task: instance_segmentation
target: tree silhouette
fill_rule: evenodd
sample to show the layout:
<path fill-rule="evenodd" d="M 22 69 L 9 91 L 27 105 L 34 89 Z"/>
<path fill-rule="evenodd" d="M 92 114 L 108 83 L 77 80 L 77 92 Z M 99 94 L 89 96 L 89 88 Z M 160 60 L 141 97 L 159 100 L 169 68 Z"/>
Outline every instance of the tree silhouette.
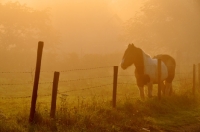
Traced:
<path fill-rule="evenodd" d="M 25 5 L 22 5 L 18 2 L 9 2 L 4 4 L 0 3 L 0 47 L 1 51 L 6 51 L 10 50 L 17 51 L 29 51 L 34 47 L 36 47 L 37 42 L 41 40 L 46 42 L 45 43 L 49 45 L 44 48 L 46 48 L 50 50 L 54 50 L 59 41 L 59 37 L 56 31 L 52 27 L 49 15 L 49 11 L 48 9 L 40 11 L 39 10 L 35 10 Z"/>
<path fill-rule="evenodd" d="M 177 1 L 171 0 L 148 0 L 141 9 L 141 12 L 137 13 L 134 18 L 130 19 L 127 23 L 126 30 L 126 38 L 128 41 L 132 41 L 137 43 L 142 44 L 147 47 L 156 47 L 157 49 L 166 47 L 170 49 L 175 51 L 180 50 L 184 50 L 188 51 L 189 49 L 194 50 L 199 47 L 200 41 L 200 14 L 199 16 L 200 8 L 200 4 L 198 0 L 175 0 Z"/>

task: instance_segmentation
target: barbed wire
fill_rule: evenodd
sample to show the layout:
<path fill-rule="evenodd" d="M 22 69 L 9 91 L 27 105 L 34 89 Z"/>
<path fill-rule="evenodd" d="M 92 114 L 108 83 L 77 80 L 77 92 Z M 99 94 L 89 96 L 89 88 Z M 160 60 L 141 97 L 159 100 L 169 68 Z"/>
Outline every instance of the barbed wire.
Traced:
<path fill-rule="evenodd" d="M 13 71 L 11 72 L 0 72 L 0 73 L 4 74 L 17 73 L 29 73 L 29 74 L 33 72 L 23 71 L 25 72 L 19 71 Z"/>
<path fill-rule="evenodd" d="M 177 82 L 186 81 L 192 81 L 194 79 L 192 78 L 183 78 L 181 79 L 177 79 L 173 80 L 173 82 Z"/>
<path fill-rule="evenodd" d="M 32 82 L 28 83 L 18 83 L 14 84 L 16 83 L 10 84 L 0 84 L 0 86 L 11 86 L 24 85 L 29 85 L 34 83 Z M 54 82 L 42 82 L 40 84 L 39 82 L 39 86 L 41 84 L 49 84 Z"/>
<path fill-rule="evenodd" d="M 79 91 L 92 89 L 97 88 L 103 87 L 111 85 L 113 85 L 113 83 L 109 84 L 107 84 L 96 86 L 94 86 L 86 88 L 79 89 L 73 90 L 71 90 L 60 92 L 57 93 L 60 94 L 72 92 Z"/>
<path fill-rule="evenodd" d="M 70 92 L 80 91 L 92 89 L 97 88 L 103 87 L 111 85 L 114 85 L 112 84 L 103 84 L 105 85 L 94 86 L 80 89 L 72 90 L 62 91 L 64 92 L 58 92 L 57 94 L 69 93 Z M 31 98 L 31 96 L 23 96 L 21 97 L 0 97 L 0 99 L 18 99 L 27 98 Z M 51 95 L 53 94 L 47 94 L 43 95 L 38 95 L 38 97 L 52 96 Z"/>
<path fill-rule="evenodd" d="M 118 75 L 118 77 L 136 77 L 133 75 Z"/>
<path fill-rule="evenodd" d="M 72 92 L 86 90 L 97 88 L 105 87 L 106 86 L 113 85 L 113 83 L 109 84 L 107 84 L 85 88 L 73 90 L 64 91 L 62 92 L 58 92 L 58 94 L 60 94 Z M 100 77 L 83 78 L 71 80 L 64 80 L 58 81 L 62 83 L 65 82 L 81 81 L 85 80 L 98 79 L 110 78 L 114 76 L 102 76 Z M 67 72 L 76 71 L 93 70 L 97 69 L 110 68 L 114 66 L 105 66 L 103 67 L 86 68 L 79 69 L 75 69 L 67 70 L 59 71 L 62 72 Z M 0 84 L 0 86 L 9 86 L 22 85 L 26 85 L 33 84 L 33 82 L 28 82 L 30 83 L 25 83 L 9 84 Z M 21 97 L 0 97 L 0 99 L 16 99 L 29 98 L 32 96 L 25 96 Z M 116 84 L 118 85 L 138 85 L 135 83 L 120 82 L 118 83 Z M 13 71 L 15 72 L 0 72 L 0 73 L 4 74 L 15 73 L 31 73 L 31 74 L 35 72 L 31 71 L 33 72 L 21 72 L 15 71 L 17 72 Z M 192 78 L 185 78 L 181 79 L 178 79 L 174 80 L 176 82 L 181 81 L 179 82 L 188 80 L 192 81 Z M 134 75 L 118 75 L 118 77 L 134 77 Z M 194 72 L 188 72 L 178 73 L 178 72 L 174 74 L 190 74 Z M 51 81 L 49 82 L 42 82 L 38 84 L 50 84 L 54 82 Z M 48 94 L 44 95 L 39 95 L 40 97 L 45 96 L 51 96 L 51 94 Z M 55 72 L 53 71 L 40 71 L 43 72 Z"/>
<path fill-rule="evenodd" d="M 99 77 L 87 78 L 83 78 L 71 80 L 63 80 L 59 81 L 59 83 L 70 82 L 81 81 L 90 80 L 97 79 L 101 79 L 110 78 L 114 76 L 101 76 L 103 77 Z M 25 85 L 29 85 L 34 83 L 32 82 L 28 83 L 23 83 L 9 84 L 0 84 L 0 86 L 10 86 Z M 178 79 L 172 80 L 176 82 L 179 81 L 184 81 L 188 80 L 192 81 L 194 79 L 190 78 L 186 78 L 188 79 L 184 78 L 182 79 Z M 43 82 L 39 83 L 39 85 L 46 84 L 50 84 L 54 83 L 51 81 L 49 82 Z M 119 75 L 119 77 L 127 77 L 131 76 L 134 77 L 134 75 Z"/>
<path fill-rule="evenodd" d="M 176 72 L 175 75 L 179 74 L 183 75 L 184 74 L 192 74 L 194 72 L 192 71 L 190 72 Z"/>
<path fill-rule="evenodd" d="M 18 83 L 16 84 L 0 84 L 0 86 L 10 86 L 23 85 L 29 85 L 33 83 Z"/>
<path fill-rule="evenodd" d="M 130 83 L 120 82 L 116 84 L 121 85 L 128 85 L 126 84 L 133 85 L 138 85 L 135 83 Z"/>
<path fill-rule="evenodd" d="M 79 81 L 90 80 L 97 79 L 101 79 L 110 78 L 114 76 L 101 76 L 103 77 L 99 77 L 87 78 L 83 78 L 71 80 L 63 80 L 59 81 L 59 83 L 62 82 L 68 82 Z"/>
<path fill-rule="evenodd" d="M 59 72 L 68 72 L 77 71 L 92 70 L 99 69 L 110 68 L 114 66 L 101 66 L 103 67 L 98 67 L 84 68 L 71 69 L 58 71 Z M 36 71 L 30 71 L 32 72 L 26 71 L 5 71 L 7 72 L 0 71 L 0 73 L 4 74 L 17 73 L 33 73 Z M 56 72 L 54 71 L 39 71 L 42 72 Z"/>
<path fill-rule="evenodd" d="M 109 83 L 111 84 L 107 84 L 95 86 L 79 89 L 69 90 L 61 92 L 58 91 L 57 94 L 63 95 L 63 93 L 75 92 L 80 91 L 87 90 L 91 89 L 100 88 L 107 86 L 113 85 L 113 83 Z M 30 96 L 26 96 L 14 97 L 0 97 L 0 99 L 23 99 L 30 98 L 33 96 L 28 95 Z M 116 84 L 119 85 L 135 85 L 135 86 L 138 84 L 134 83 L 120 82 Z M 43 97 L 52 96 L 52 94 L 47 94 L 43 95 L 38 95 L 38 97 Z M 187 85 L 191 85 L 194 83 L 189 83 L 191 84 L 187 84 Z"/>
<path fill-rule="evenodd" d="M 18 97 L 0 97 L 0 99 L 20 99 L 31 98 L 31 96 L 22 96 Z"/>
<path fill-rule="evenodd" d="M 101 67 L 97 67 L 83 68 L 71 69 L 65 70 L 61 70 L 57 72 L 68 72 L 77 71 L 92 70 L 99 69 L 110 68 L 114 66 L 103 66 Z M 31 71 L 9 71 L 3 72 L 5 71 L 0 71 L 1 74 L 5 74 L 18 73 L 30 73 L 28 74 L 36 72 L 35 71 L 35 70 L 33 71 L 29 72 Z M 56 72 L 54 71 L 39 71 L 42 72 Z M 186 73 L 175 73 L 178 74 L 188 74 Z M 153 66 L 151 65 L 145 65 L 148 66 Z M 140 66 L 144 66 L 142 65 L 137 65 Z M 193 66 L 192 64 L 191 66 Z"/>
<path fill-rule="evenodd" d="M 101 66 L 103 67 L 99 67 L 87 68 L 81 68 L 77 69 L 65 70 L 59 71 L 62 72 L 66 72 L 79 71 L 92 70 L 99 69 L 110 68 L 114 66 Z"/>
<path fill-rule="evenodd" d="M 60 83 L 64 82 L 68 82 L 79 81 L 90 80 L 97 79 L 101 79 L 110 78 L 114 76 L 101 76 L 103 77 L 99 77 L 87 78 L 83 78 L 71 80 L 63 80 L 59 81 L 59 83 L 62 82 Z M 24 85 L 33 84 L 33 82 L 29 83 L 24 83 L 10 84 L 0 84 L 0 86 L 9 86 L 20 85 Z M 49 82 L 42 82 L 38 84 L 50 84 L 54 82 L 51 81 Z"/>

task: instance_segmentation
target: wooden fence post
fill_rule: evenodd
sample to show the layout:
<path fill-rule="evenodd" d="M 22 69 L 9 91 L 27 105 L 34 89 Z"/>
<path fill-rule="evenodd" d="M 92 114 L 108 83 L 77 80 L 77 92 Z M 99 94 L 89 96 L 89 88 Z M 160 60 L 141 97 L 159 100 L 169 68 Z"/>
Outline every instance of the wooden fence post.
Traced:
<path fill-rule="evenodd" d="M 51 118 L 55 118 L 56 106 L 57 91 L 58 87 L 59 77 L 60 73 L 58 72 L 54 72 L 53 86 L 52 90 L 52 94 L 51 107 L 50 116 Z"/>
<path fill-rule="evenodd" d="M 195 94 L 196 88 L 196 67 L 194 63 L 193 65 L 193 89 L 192 90 L 193 94 Z"/>
<path fill-rule="evenodd" d="M 198 85 L 199 85 L 198 89 L 200 92 L 200 62 L 198 65 Z"/>
<path fill-rule="evenodd" d="M 40 71 L 42 56 L 42 54 L 44 43 L 40 41 L 38 43 L 37 57 L 36 66 L 35 75 L 33 88 L 32 95 L 31 106 L 30 110 L 29 123 L 32 123 L 34 118 L 36 104 L 37 96 L 38 87 L 39 81 Z"/>
<path fill-rule="evenodd" d="M 113 103 L 113 108 L 117 107 L 116 106 L 116 97 L 117 89 L 117 85 L 118 71 L 118 66 L 114 66 L 114 71 L 113 84 L 113 101 L 112 99 Z"/>
<path fill-rule="evenodd" d="M 157 63 L 158 67 L 158 98 L 160 101 L 161 97 L 161 59 L 158 59 L 158 63 L 157 61 L 158 65 Z"/>

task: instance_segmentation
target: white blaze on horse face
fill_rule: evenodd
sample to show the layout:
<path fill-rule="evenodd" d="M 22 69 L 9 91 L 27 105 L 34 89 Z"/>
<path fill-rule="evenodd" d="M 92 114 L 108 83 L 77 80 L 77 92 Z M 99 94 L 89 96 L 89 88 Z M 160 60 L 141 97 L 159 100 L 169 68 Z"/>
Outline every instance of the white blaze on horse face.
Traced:
<path fill-rule="evenodd" d="M 156 83 L 157 83 L 158 79 L 158 73 L 157 62 L 158 64 L 157 59 L 153 59 L 149 56 L 147 55 L 143 52 L 144 68 L 144 74 L 146 74 L 150 77 L 150 81 Z M 161 79 L 162 81 L 167 78 L 168 74 L 167 68 L 165 64 L 162 62 L 161 63 Z"/>

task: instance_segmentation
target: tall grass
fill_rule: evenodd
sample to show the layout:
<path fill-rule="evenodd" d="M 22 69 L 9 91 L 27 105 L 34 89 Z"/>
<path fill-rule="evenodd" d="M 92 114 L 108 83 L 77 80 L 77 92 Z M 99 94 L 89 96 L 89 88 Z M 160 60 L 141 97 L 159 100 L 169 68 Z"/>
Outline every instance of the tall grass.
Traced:
<path fill-rule="evenodd" d="M 174 94 L 169 97 L 164 97 L 160 100 L 158 100 L 156 87 L 154 87 L 154 98 L 148 98 L 144 101 L 141 101 L 139 97 L 139 93 L 136 86 L 128 83 L 133 82 L 134 77 L 125 78 L 124 76 L 119 76 L 118 81 L 123 84 L 118 85 L 117 93 L 117 106 L 114 110 L 111 104 L 112 86 L 108 86 L 94 89 L 85 90 L 80 90 L 80 89 L 103 84 L 112 83 L 112 77 L 110 78 L 93 80 L 74 82 L 69 82 L 67 83 L 63 82 L 59 84 L 59 92 L 74 90 L 79 90 L 76 92 L 68 92 L 63 94 L 59 94 L 57 99 L 56 118 L 51 120 L 50 115 L 50 106 L 51 96 L 43 96 L 41 95 L 51 94 L 51 84 L 40 85 L 40 88 L 38 92 L 39 96 L 38 95 L 36 114 L 34 119 L 34 123 L 30 124 L 28 122 L 31 98 L 25 99 L 17 99 L 5 100 L 0 98 L 0 132 L 40 132 L 53 131 L 66 132 L 64 131 L 77 132 L 83 131 L 90 132 L 126 132 L 155 131 L 171 131 L 169 132 L 185 130 L 193 132 L 197 132 L 200 131 L 199 123 L 200 121 L 200 98 L 198 93 L 194 96 L 191 91 L 192 91 L 190 84 L 191 80 L 175 82 Z M 20 96 L 30 95 L 33 87 L 31 86 L 17 86 L 14 88 L 1 87 L 1 95 L 6 96 L 19 95 Z M 82 71 L 81 77 L 80 77 L 78 73 L 74 74 L 74 73 L 62 74 L 60 80 L 65 80 L 70 79 L 69 74 L 76 79 L 75 77 L 86 78 L 91 76 L 86 71 Z M 43 81 L 53 81 L 44 75 L 43 77 Z M 108 76 L 112 75 L 113 71 L 108 71 Z M 100 74 L 95 72 L 92 75 L 96 76 Z M 13 84 L 19 81 L 18 80 L 14 80 Z M 103 72 L 101 76 L 105 76 Z"/>
<path fill-rule="evenodd" d="M 32 132 L 51 131 L 67 131 L 78 132 L 82 131 L 93 132 L 97 132 L 124 131 L 137 132 L 145 129 L 153 131 L 174 131 L 179 127 L 186 126 L 190 124 L 194 124 L 199 122 L 200 112 L 200 100 L 199 96 L 193 96 L 189 93 L 187 94 L 175 94 L 170 97 L 163 97 L 160 101 L 155 97 L 141 101 L 141 100 L 132 98 L 132 96 L 126 96 L 117 103 L 117 108 L 113 109 L 111 106 L 111 100 L 105 97 L 101 96 L 97 96 L 93 95 L 87 98 L 77 97 L 70 99 L 70 97 L 65 96 L 61 96 L 58 100 L 59 102 L 57 106 L 56 118 L 52 120 L 49 116 L 49 106 L 44 104 L 38 103 L 35 117 L 33 125 L 28 123 L 29 111 L 29 107 L 23 107 L 22 109 L 18 110 L 19 112 L 11 117 L 7 118 L 5 117 L 0 119 L 0 131 L 5 132 L 24 132 L 28 131 Z M 199 126 L 198 128 L 194 127 L 192 131 L 196 131 L 200 130 Z"/>

